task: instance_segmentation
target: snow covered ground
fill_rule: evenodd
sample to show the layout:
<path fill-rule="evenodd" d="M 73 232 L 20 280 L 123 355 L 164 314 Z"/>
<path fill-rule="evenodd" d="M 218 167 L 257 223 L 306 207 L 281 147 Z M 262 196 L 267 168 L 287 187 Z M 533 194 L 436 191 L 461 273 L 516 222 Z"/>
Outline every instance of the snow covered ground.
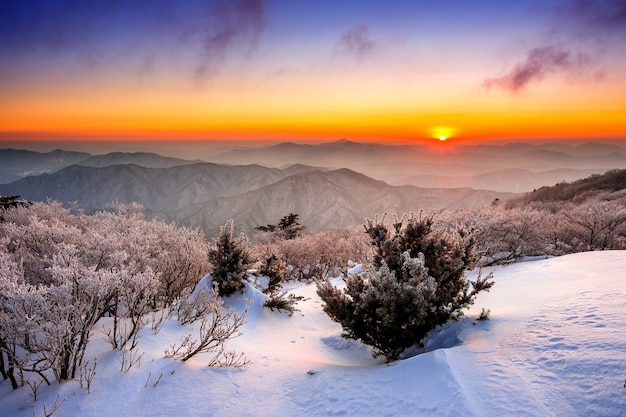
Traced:
<path fill-rule="evenodd" d="M 240 369 L 208 368 L 202 355 L 185 363 L 164 358 L 163 351 L 195 328 L 169 321 L 156 336 L 147 325 L 138 346 L 144 353 L 140 364 L 121 374 L 118 352 L 112 351 L 99 330 L 94 332 L 85 358 L 98 357 L 96 372 L 89 395 L 77 382 L 40 387 L 37 401 L 32 403 L 28 386 L 13 392 L 7 380 L 0 384 L 0 414 L 7 417 L 41 415 L 45 404 L 48 411 L 58 394 L 63 403 L 53 416 L 463 416 L 626 416 L 626 250 L 575 254 L 547 260 L 535 260 L 493 269 L 496 284 L 489 293 L 480 293 L 475 307 L 461 319 L 431 333 L 425 353 L 390 364 L 372 358 L 369 347 L 340 338 L 341 328 L 323 313 L 313 285 L 292 287 L 291 292 L 309 298 L 292 317 L 262 307 L 264 295 L 248 287 L 245 297 L 254 300 L 242 336 L 230 342 L 228 348 L 244 352 L 252 364 Z M 482 306 L 491 310 L 490 320 L 476 321 Z M 240 296 L 227 302 L 242 310 L 244 303 Z"/>

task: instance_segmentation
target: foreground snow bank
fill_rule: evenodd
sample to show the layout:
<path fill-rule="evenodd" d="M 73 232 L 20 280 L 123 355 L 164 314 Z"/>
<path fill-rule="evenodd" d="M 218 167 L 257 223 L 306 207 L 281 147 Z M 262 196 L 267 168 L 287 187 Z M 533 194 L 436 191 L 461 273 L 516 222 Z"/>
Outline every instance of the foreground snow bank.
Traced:
<path fill-rule="evenodd" d="M 230 299 L 227 304 L 242 310 L 244 297 L 255 301 L 241 335 L 226 348 L 244 352 L 252 364 L 243 369 L 208 368 L 201 355 L 184 364 L 163 358 L 163 350 L 196 328 L 169 321 L 157 336 L 145 327 L 139 347 L 144 353 L 140 366 L 120 374 L 120 363 L 99 332 L 94 332 L 86 357 L 98 356 L 97 371 L 90 394 L 76 382 L 39 388 L 38 401 L 32 404 L 28 387 L 12 392 L 7 381 L 0 384 L 0 407 L 3 417 L 41 415 L 44 403 L 49 410 L 57 395 L 66 401 L 53 416 L 166 416 L 175 415 L 198 416 L 613 416 L 623 416 L 626 405 L 626 287 L 626 251 L 584 253 L 493 268 L 496 284 L 489 293 L 480 294 L 475 308 L 463 318 L 431 333 L 423 354 L 388 365 L 372 358 L 370 348 L 340 337 L 341 328 L 324 314 L 313 285 L 292 288 L 288 291 L 307 298 L 292 317 L 261 308 L 265 296 L 249 285 L 243 296 Z M 476 321 L 482 307 L 491 309 L 490 321 Z"/>

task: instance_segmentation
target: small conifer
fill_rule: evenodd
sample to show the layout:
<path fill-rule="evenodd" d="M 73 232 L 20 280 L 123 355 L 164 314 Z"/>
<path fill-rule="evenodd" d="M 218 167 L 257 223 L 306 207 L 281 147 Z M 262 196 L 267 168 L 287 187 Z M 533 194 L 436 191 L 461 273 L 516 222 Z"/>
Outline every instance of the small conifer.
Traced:
<path fill-rule="evenodd" d="M 220 228 L 220 233 L 213 246 L 209 251 L 208 257 L 212 265 L 212 277 L 215 284 L 216 282 L 219 295 L 226 296 L 230 295 L 238 291 L 242 290 L 248 269 L 251 265 L 253 260 L 248 248 L 248 240 L 246 236 L 242 234 L 237 238 L 233 237 L 234 220 L 230 219 L 225 225 Z"/>

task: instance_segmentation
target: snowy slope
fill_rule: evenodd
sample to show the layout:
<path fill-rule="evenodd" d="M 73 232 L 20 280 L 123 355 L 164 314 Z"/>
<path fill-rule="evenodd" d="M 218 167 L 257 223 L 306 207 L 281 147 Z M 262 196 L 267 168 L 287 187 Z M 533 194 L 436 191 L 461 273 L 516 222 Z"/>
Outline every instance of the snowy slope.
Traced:
<path fill-rule="evenodd" d="M 244 295 L 254 301 L 241 337 L 230 342 L 229 349 L 244 351 L 251 364 L 242 369 L 208 368 L 202 355 L 183 364 L 163 357 L 163 350 L 194 329 L 169 321 L 157 336 L 147 325 L 139 344 L 144 354 L 140 366 L 120 374 L 120 363 L 99 331 L 95 331 L 85 358 L 99 357 L 90 394 L 76 382 L 40 388 L 38 401 L 32 404 L 27 387 L 12 392 L 7 381 L 0 384 L 0 411 L 1 416 L 41 416 L 44 404 L 49 410 L 56 397 L 66 400 L 53 416 L 467 416 L 626 416 L 626 267 L 626 250 L 584 253 L 493 268 L 496 284 L 489 293 L 480 294 L 476 305 L 463 319 L 432 332 L 425 353 L 388 365 L 371 357 L 369 347 L 340 338 L 341 326 L 330 321 L 322 311 L 313 285 L 293 287 L 290 291 L 308 298 L 292 317 L 262 308 L 263 295 L 249 287 Z M 475 321 L 482 307 L 492 309 L 489 321 Z M 241 297 L 228 302 L 241 310 L 244 304 Z"/>

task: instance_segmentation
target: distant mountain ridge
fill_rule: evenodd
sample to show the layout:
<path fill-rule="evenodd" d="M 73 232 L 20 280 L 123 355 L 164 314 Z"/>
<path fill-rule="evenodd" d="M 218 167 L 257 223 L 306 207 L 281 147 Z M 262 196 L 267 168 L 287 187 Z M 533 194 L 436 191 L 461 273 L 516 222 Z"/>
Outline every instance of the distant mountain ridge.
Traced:
<path fill-rule="evenodd" d="M 489 203 L 496 198 L 507 199 L 512 194 L 466 189 L 422 189 L 411 186 L 393 186 L 347 169 L 327 171 L 301 165 L 293 165 L 284 169 L 263 167 L 259 165 L 232 166 L 209 163 L 199 163 L 166 168 L 148 168 L 135 165 L 117 165 L 99 168 L 74 165 L 54 173 L 24 178 L 10 184 L 0 185 L 0 195 L 21 195 L 28 200 L 43 201 L 49 198 L 64 203 L 78 202 L 79 207 L 89 212 L 104 209 L 112 200 L 124 203 L 138 202 L 144 205 L 148 215 L 205 230 L 209 236 L 217 235 L 219 227 L 232 217 L 240 230 L 251 236 L 257 226 L 276 222 L 280 217 L 291 212 L 299 213 L 301 222 L 314 232 L 331 228 L 339 228 L 362 223 L 366 218 L 382 212 L 399 213 L 460 207 Z"/>
<path fill-rule="evenodd" d="M 218 164 L 243 165 L 257 164 L 277 168 L 298 164 L 318 167 L 331 170 L 347 168 L 393 185 L 411 185 L 427 188 L 463 188 L 484 189 L 503 192 L 526 192 L 544 186 L 564 181 L 573 181 L 610 170 L 626 168 L 626 148 L 615 143 L 596 143 L 592 142 L 575 145 L 563 143 L 510 143 L 502 145 L 445 143 L 397 145 L 340 140 L 317 144 L 303 144 L 284 142 L 275 145 L 251 148 L 242 148 L 202 158 Z M 117 152 L 94 156 L 86 153 L 57 150 L 47 153 L 10 149 L 0 149 L 0 183 L 8 183 L 27 176 L 51 173 L 74 164 L 97 167 L 125 164 L 133 164 L 146 167 L 161 168 L 193 164 L 206 161 L 191 160 L 162 156 L 154 153 L 140 152 L 127 153 Z"/>
<path fill-rule="evenodd" d="M 587 143 L 576 146 L 558 143 L 539 144 L 529 143 L 511 143 L 503 145 L 465 145 L 443 144 L 385 145 L 374 143 L 362 143 L 343 140 L 318 145 L 306 144 L 284 143 L 265 147 L 233 150 L 212 157 L 211 161 L 218 163 L 245 164 L 256 162 L 270 167 L 299 162 L 336 169 L 345 167 L 391 184 L 451 188 L 466 187 L 507 192 L 526 192 L 541 186 L 584 178 L 592 174 L 605 172 L 612 169 L 626 168 L 626 149 L 615 144 Z"/>
<path fill-rule="evenodd" d="M 199 163 L 204 161 L 194 160 L 187 160 L 176 158 L 162 156 L 154 153 L 138 152 L 131 153 L 119 152 L 114 152 L 101 155 L 92 156 L 79 163 L 80 165 L 94 167 L 103 167 L 115 165 L 130 164 L 153 168 L 162 168 Z"/>
<path fill-rule="evenodd" d="M 78 165 L 98 167 L 127 164 L 133 164 L 148 167 L 169 167 L 192 164 L 200 162 L 162 156 L 154 153 L 139 152 L 129 153 L 115 152 L 95 156 L 88 153 L 68 151 L 58 149 L 47 153 L 42 153 L 33 151 L 12 149 L 0 149 L 0 184 L 9 183 L 24 177 L 52 173 L 72 165 Z"/>
<path fill-rule="evenodd" d="M 0 183 L 7 183 L 32 175 L 38 175 L 53 172 L 68 166 L 82 162 L 92 156 L 88 153 L 68 151 L 58 149 L 45 153 L 16 149 L 0 149 Z"/>
<path fill-rule="evenodd" d="M 10 149 L 0 150 L 1 174 L 18 180 L 0 186 L 1 195 L 20 195 L 29 200 L 44 201 L 49 198 L 64 203 L 76 202 L 87 212 L 104 209 L 111 201 L 142 203 L 148 215 L 202 229 L 211 237 L 231 217 L 246 234 L 254 234 L 256 226 L 273 223 L 290 212 L 298 213 L 303 224 L 313 231 L 362 223 L 365 218 L 384 212 L 401 214 L 413 211 L 464 207 L 491 203 L 495 199 L 508 199 L 519 193 L 566 181 L 574 181 L 626 165 L 623 149 L 616 145 L 591 143 L 578 146 L 551 144 L 463 145 L 447 147 L 431 147 L 423 145 L 385 145 L 342 140 L 318 145 L 287 143 L 266 147 L 233 151 L 215 157 L 219 162 L 199 162 L 143 152 L 127 153 L 115 152 L 103 155 L 58 150 L 46 153 Z"/>
<path fill-rule="evenodd" d="M 513 192 L 517 193 L 539 188 L 546 185 L 566 181 L 573 181 L 606 172 L 606 170 L 600 169 L 577 170 L 573 169 L 556 169 L 547 171 L 535 172 L 528 170 L 516 168 L 510 168 L 483 174 L 460 177 L 456 177 L 429 175 L 417 175 L 401 179 L 393 182 L 394 185 L 410 184 L 419 187 L 452 188 L 474 187 L 479 183 L 483 189 L 505 192 Z M 560 179 L 555 181 L 555 177 Z"/>

